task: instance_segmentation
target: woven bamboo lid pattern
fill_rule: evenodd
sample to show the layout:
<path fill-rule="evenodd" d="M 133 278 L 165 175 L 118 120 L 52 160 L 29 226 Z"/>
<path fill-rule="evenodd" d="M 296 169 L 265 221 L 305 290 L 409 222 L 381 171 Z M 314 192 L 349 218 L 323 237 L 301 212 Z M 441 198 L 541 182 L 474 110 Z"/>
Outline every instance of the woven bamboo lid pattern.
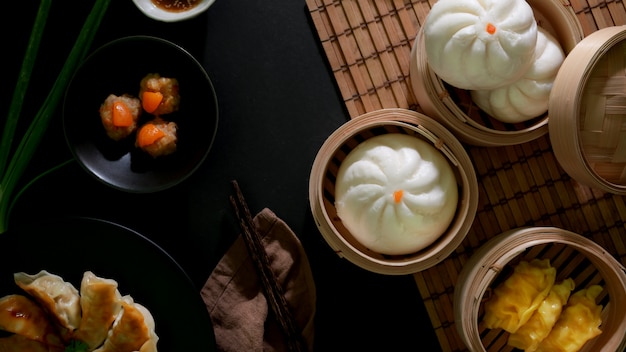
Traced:
<path fill-rule="evenodd" d="M 411 53 L 410 80 L 418 102 L 427 115 L 435 118 L 451 130 L 460 140 L 470 144 L 482 146 L 498 146 L 518 144 L 530 141 L 548 133 L 548 113 L 522 123 L 503 123 L 483 112 L 473 103 L 468 91 L 456 88 L 448 84 L 438 77 L 428 65 L 422 29 L 417 34 Z M 582 30 L 571 7 L 558 0 L 527 0 L 534 12 L 537 23 L 558 39 L 565 53 L 570 52 L 583 37 Z"/>
<path fill-rule="evenodd" d="M 445 259 L 464 239 L 473 221 L 478 201 L 478 186 L 472 163 L 464 148 L 453 135 L 438 123 L 422 114 L 404 109 L 381 109 L 348 121 L 329 136 L 318 152 L 312 167 L 309 183 L 309 197 L 311 209 L 318 228 L 325 239 L 338 255 L 365 269 L 378 273 L 394 275 L 409 274 L 428 268 Z M 459 191 L 459 199 L 456 214 L 449 227 L 434 243 L 419 252 L 406 255 L 381 255 L 361 245 L 343 225 L 335 210 L 334 185 L 339 167 L 349 152 L 361 142 L 371 137 L 386 133 L 404 133 L 424 140 L 431 144 L 444 154 L 455 172 Z"/>
<path fill-rule="evenodd" d="M 557 282 L 570 277 L 575 281 L 575 291 L 594 284 L 603 286 L 604 290 L 598 299 L 604 308 L 602 315 L 602 334 L 586 344 L 582 351 L 622 351 L 626 345 L 626 307 L 623 303 L 626 299 L 626 269 L 600 246 L 587 238 L 566 230 L 550 227 L 530 227 L 510 230 L 489 240 L 470 258 L 460 273 L 454 295 L 454 313 L 457 328 L 462 339 L 471 351 L 511 351 L 515 349 L 507 345 L 508 334 L 500 329 L 489 330 L 481 326 L 483 304 L 492 288 L 510 274 L 513 266 L 521 260 L 529 261 L 534 258 L 549 259 L 551 265 L 557 269 Z"/>
<path fill-rule="evenodd" d="M 616 26 L 600 30 L 589 35 L 571 52 L 564 62 L 554 83 L 550 101 L 551 120 L 549 125 L 550 139 L 555 153 L 562 167 L 573 177 L 584 184 L 617 194 L 626 195 L 626 26 Z"/>
<path fill-rule="evenodd" d="M 524 226 L 553 226 L 574 232 L 598 244 L 624 265 L 626 261 L 626 197 L 581 184 L 562 169 L 556 159 L 548 135 L 544 135 L 536 139 L 520 144 L 498 147 L 466 146 L 476 171 L 480 196 L 475 220 L 465 239 L 455 251 L 437 265 L 413 274 L 420 294 L 414 299 L 423 301 L 443 352 L 468 350 L 457 331 L 453 309 L 453 294 L 459 273 L 471 255 L 488 240 L 506 231 Z M 313 29 L 318 36 L 321 50 L 325 53 L 330 71 L 336 82 L 338 91 L 351 118 L 383 108 L 403 108 L 425 113 L 413 94 L 409 76 L 410 53 L 416 36 L 434 1 L 412 0 L 401 1 L 323 0 L 306 0 Z M 607 27 L 626 24 L 626 8 L 623 1 L 606 1 L 571 0 L 562 2 L 573 10 L 585 36 Z"/>

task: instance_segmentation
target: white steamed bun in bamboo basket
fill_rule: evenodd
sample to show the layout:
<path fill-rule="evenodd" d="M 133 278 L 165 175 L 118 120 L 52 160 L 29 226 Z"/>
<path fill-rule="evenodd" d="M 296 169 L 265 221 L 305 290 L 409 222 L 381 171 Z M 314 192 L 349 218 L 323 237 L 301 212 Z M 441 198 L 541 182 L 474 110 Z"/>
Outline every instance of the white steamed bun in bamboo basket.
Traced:
<path fill-rule="evenodd" d="M 383 254 L 396 255 L 408 254 L 421 250 L 434 242 L 448 227 L 456 212 L 458 195 L 455 176 L 449 163 L 441 152 L 423 140 L 404 134 L 390 133 L 371 138 L 361 143 L 347 155 L 340 167 L 335 185 L 335 191 L 337 214 L 356 239 L 372 250 Z"/>
<path fill-rule="evenodd" d="M 309 198 L 312 214 L 323 237 L 337 255 L 369 271 L 390 275 L 412 274 L 431 267 L 442 261 L 455 250 L 464 239 L 473 223 L 478 205 L 478 184 L 472 162 L 463 145 L 439 123 L 416 111 L 398 108 L 388 108 L 373 111 L 353 118 L 333 132 L 320 148 L 312 166 L 309 182 Z"/>
<path fill-rule="evenodd" d="M 561 65 L 565 59 L 565 55 L 557 39 L 539 26 L 535 55 L 532 64 L 522 77 L 511 84 L 491 90 L 472 90 L 470 94 L 474 103 L 481 109 L 498 120 L 509 123 L 516 123 L 526 121 L 541 115 L 547 111 L 550 95 L 554 81 Z"/>
<path fill-rule="evenodd" d="M 424 25 L 424 41 L 429 64 L 433 71 L 448 83 L 459 88 L 470 90 L 494 89 L 514 82 L 522 76 L 532 63 L 537 39 L 537 25 L 531 6 L 524 0 L 501 1 L 497 0 L 439 0 L 431 8 Z"/>
<path fill-rule="evenodd" d="M 445 125 L 463 142 L 480 146 L 500 146 L 521 144 L 545 135 L 548 131 L 548 112 L 544 100 L 551 95 L 553 80 L 548 79 L 554 62 L 560 62 L 584 37 L 584 32 L 576 14 L 567 1 L 557 0 L 441 0 L 434 3 L 417 33 L 411 52 L 410 81 L 412 90 L 422 111 Z M 555 38 L 562 50 L 547 50 L 550 46 L 541 51 L 541 43 L 544 30 Z"/>

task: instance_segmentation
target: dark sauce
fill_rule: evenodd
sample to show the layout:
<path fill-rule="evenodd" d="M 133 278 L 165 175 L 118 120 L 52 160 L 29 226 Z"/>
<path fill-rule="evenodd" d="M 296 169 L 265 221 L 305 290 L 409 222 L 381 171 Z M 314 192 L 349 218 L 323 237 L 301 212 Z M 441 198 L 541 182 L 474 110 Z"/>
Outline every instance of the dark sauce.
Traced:
<path fill-rule="evenodd" d="M 159 8 L 167 11 L 174 12 L 180 12 L 192 9 L 199 4 L 202 0 L 150 0 Z"/>

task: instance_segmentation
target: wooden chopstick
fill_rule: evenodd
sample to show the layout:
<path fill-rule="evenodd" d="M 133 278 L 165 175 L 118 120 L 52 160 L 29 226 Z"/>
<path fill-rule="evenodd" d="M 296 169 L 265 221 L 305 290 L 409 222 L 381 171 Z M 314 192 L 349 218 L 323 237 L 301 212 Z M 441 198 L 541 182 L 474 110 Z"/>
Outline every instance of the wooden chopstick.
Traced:
<path fill-rule="evenodd" d="M 230 200 L 234 209 L 243 233 L 243 238 L 260 278 L 264 292 L 269 303 L 272 312 L 275 316 L 286 339 L 287 345 L 289 351 L 306 351 L 307 347 L 291 313 L 282 289 L 271 269 L 269 258 L 261 241 L 261 237 L 254 226 L 253 219 L 242 193 L 236 180 L 231 181 L 234 188 L 236 197 L 230 195 Z"/>

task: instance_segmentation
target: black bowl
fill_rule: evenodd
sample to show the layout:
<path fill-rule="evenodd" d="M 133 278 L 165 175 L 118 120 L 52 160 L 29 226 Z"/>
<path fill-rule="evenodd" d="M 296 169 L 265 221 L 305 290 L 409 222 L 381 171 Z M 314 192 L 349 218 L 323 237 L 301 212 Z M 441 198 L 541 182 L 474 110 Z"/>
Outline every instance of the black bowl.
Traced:
<path fill-rule="evenodd" d="M 58 219 L 35 220 L 27 225 L 15 228 L 0 236 L 0 248 L 11 248 L 15 255 L 0 255 L 0 297 L 11 294 L 25 294 L 14 282 L 13 274 L 17 272 L 35 274 L 42 270 L 58 275 L 79 289 L 84 271 L 91 271 L 98 276 L 117 281 L 120 294 L 131 296 L 135 302 L 143 305 L 149 310 L 155 321 L 155 331 L 159 338 L 158 347 L 160 351 L 216 351 L 213 327 L 208 310 L 200 294 L 200 288 L 196 287 L 181 266 L 164 250 L 146 237 L 131 229 L 108 221 L 93 218 L 69 217 Z"/>
<path fill-rule="evenodd" d="M 178 184 L 192 174 L 204 161 L 210 150 L 217 131 L 218 119 L 218 107 L 216 95 L 210 78 L 200 63 L 188 52 L 176 44 L 160 38 L 147 36 L 132 36 L 114 40 L 95 50 L 78 68 L 68 86 L 63 105 L 63 126 L 67 143 L 73 155 L 86 171 L 103 183 L 119 190 L 136 193 L 144 193 L 160 191 Z M 141 78 L 150 73 L 158 73 L 163 77 L 176 78 L 179 82 L 181 99 L 179 111 L 161 116 L 178 124 L 177 150 L 171 155 L 154 158 L 134 146 L 134 134 L 127 139 L 117 142 L 107 136 L 99 115 L 99 108 L 109 94 L 138 96 Z M 140 121 L 144 122 L 154 117 L 144 112 Z"/>

